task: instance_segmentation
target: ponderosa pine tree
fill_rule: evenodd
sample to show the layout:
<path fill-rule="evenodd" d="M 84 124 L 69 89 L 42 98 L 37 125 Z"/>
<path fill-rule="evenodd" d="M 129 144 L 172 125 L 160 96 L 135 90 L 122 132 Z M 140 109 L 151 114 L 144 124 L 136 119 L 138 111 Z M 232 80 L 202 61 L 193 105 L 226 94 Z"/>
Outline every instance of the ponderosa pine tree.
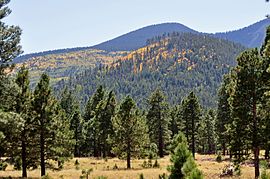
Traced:
<path fill-rule="evenodd" d="M 149 139 L 146 122 L 144 117 L 140 113 L 136 106 L 136 105 L 131 97 L 127 96 L 122 102 L 116 112 L 116 114 L 113 120 L 113 124 L 114 134 L 112 139 L 113 145 L 113 150 L 112 148 L 113 153 L 120 157 L 125 157 L 127 161 L 127 168 L 130 169 L 131 167 L 131 157 L 134 156 L 139 155 L 146 146 L 149 145 Z"/>
<path fill-rule="evenodd" d="M 44 176 L 46 173 L 45 168 L 46 170 L 46 162 L 51 159 L 52 160 L 58 160 L 59 157 L 67 157 L 71 156 L 73 146 L 72 133 L 69 129 L 69 122 L 66 118 L 65 114 L 56 100 L 52 97 L 51 90 L 49 84 L 49 78 L 47 74 L 42 74 L 40 80 L 35 89 L 34 92 L 33 108 L 34 110 L 33 112 L 35 116 L 35 125 L 36 135 L 40 138 L 37 144 L 40 157 L 38 163 L 40 163 L 41 171 L 41 176 Z"/>
<path fill-rule="evenodd" d="M 113 92 L 111 90 L 108 95 L 104 100 L 100 101 L 96 108 L 95 117 L 94 115 L 93 121 L 96 121 L 99 132 L 99 140 L 98 138 L 99 144 L 98 142 L 99 147 L 98 147 L 101 153 L 102 157 L 107 157 L 111 150 L 111 147 L 108 141 L 109 137 L 113 135 L 113 130 L 112 119 L 114 116 L 116 104 L 115 96 Z"/>
<path fill-rule="evenodd" d="M 171 134 L 171 138 L 172 138 L 176 135 L 178 134 L 179 130 L 179 126 L 178 115 L 179 107 L 180 106 L 177 105 L 173 106 L 170 110 L 170 120 L 171 118 L 169 129 L 170 127 Z"/>
<path fill-rule="evenodd" d="M 88 101 L 85 108 L 84 117 L 86 136 L 85 144 L 83 146 L 84 149 L 86 154 L 92 154 L 92 152 L 95 157 L 99 157 L 100 156 L 100 152 L 98 148 L 99 146 L 99 140 L 98 142 L 99 136 L 99 124 L 97 120 L 93 120 L 95 115 L 98 104 L 104 99 L 105 92 L 103 88 L 103 86 L 99 86 L 96 91 L 93 95 Z M 93 153 L 92 151 L 93 149 Z"/>
<path fill-rule="evenodd" d="M 244 155 L 249 149 L 253 149 L 255 172 L 255 178 L 259 178 L 259 156 L 260 148 L 262 141 L 262 125 L 260 117 L 258 111 L 258 105 L 260 104 L 262 97 L 264 93 L 263 86 L 263 78 L 264 71 L 263 62 L 259 55 L 258 49 L 252 49 L 244 52 L 237 58 L 238 65 L 234 68 L 234 88 L 230 98 L 231 98 L 232 115 L 233 121 L 232 125 L 230 126 L 232 135 L 231 148 L 237 160 L 237 161 L 241 161 Z"/>
<path fill-rule="evenodd" d="M 20 155 L 22 162 L 22 177 L 27 177 L 27 169 L 36 158 L 35 154 L 34 156 L 33 147 L 35 147 L 31 144 L 34 144 L 36 139 L 35 138 L 32 132 L 33 127 L 34 129 L 33 122 L 32 114 L 31 116 L 32 110 L 31 101 L 32 96 L 29 85 L 30 81 L 29 80 L 28 70 L 23 66 L 19 71 L 17 75 L 17 77 L 15 81 L 19 88 L 18 94 L 16 98 L 15 110 L 18 115 L 19 113 L 21 117 L 24 121 L 24 125 L 20 135 L 21 152 L 20 150 L 21 155 Z"/>
<path fill-rule="evenodd" d="M 218 105 L 216 119 L 216 125 L 215 125 L 217 136 L 217 140 L 218 144 L 222 150 L 223 155 L 227 154 L 226 153 L 227 148 L 230 142 L 230 136 L 228 133 L 228 126 L 231 122 L 232 121 L 231 114 L 231 110 L 229 102 L 229 99 L 230 95 L 227 88 L 230 82 L 230 78 L 229 75 L 224 75 L 223 83 L 222 83 L 220 88 L 218 92 Z"/>
<path fill-rule="evenodd" d="M 215 122 L 215 115 L 213 110 L 211 109 L 206 112 L 206 113 L 203 117 L 203 118 L 200 122 L 200 123 L 198 131 L 198 148 L 197 146 L 199 152 L 204 153 L 211 154 L 215 153 L 216 146 L 216 142 L 215 137 L 216 139 Z"/>
<path fill-rule="evenodd" d="M 155 143 L 158 147 L 158 152 L 160 157 L 163 157 L 165 152 L 166 144 L 170 138 L 169 124 L 168 105 L 165 100 L 165 98 L 161 90 L 158 89 L 152 93 L 148 101 L 149 109 L 146 116 L 148 128 L 149 128 L 149 134 L 151 143 Z"/>
<path fill-rule="evenodd" d="M 0 0 L 0 33 L 1 37 L 0 42 L 0 78 L 4 73 L 4 69 L 9 66 L 10 62 L 20 54 L 22 53 L 20 44 L 21 29 L 17 26 L 9 26 L 4 23 L 3 20 L 6 17 L 11 13 L 11 10 L 7 7 L 6 7 L 10 0 Z"/>
<path fill-rule="evenodd" d="M 195 158 L 196 147 L 196 143 L 198 131 L 199 126 L 201 118 L 201 108 L 198 99 L 194 93 L 195 92 L 190 92 L 190 93 L 182 102 L 179 113 L 181 113 L 179 115 L 181 119 L 180 121 L 183 123 L 183 127 L 181 130 L 185 135 L 192 151 L 193 158 Z"/>
<path fill-rule="evenodd" d="M 79 109 L 78 109 L 74 111 L 72 116 L 70 120 L 70 130 L 73 131 L 73 138 L 75 141 L 74 151 L 73 153 L 75 157 L 80 157 L 81 155 L 81 150 L 80 152 L 81 145 L 82 145 L 84 141 L 83 124 L 84 124 Z"/>

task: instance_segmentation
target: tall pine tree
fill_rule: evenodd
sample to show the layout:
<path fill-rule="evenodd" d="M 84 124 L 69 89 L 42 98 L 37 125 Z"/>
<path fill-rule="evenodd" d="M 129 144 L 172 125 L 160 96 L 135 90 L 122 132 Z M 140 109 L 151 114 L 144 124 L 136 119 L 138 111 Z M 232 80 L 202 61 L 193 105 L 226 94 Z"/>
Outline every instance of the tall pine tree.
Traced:
<path fill-rule="evenodd" d="M 125 157 L 127 161 L 127 168 L 130 169 L 131 167 L 131 157 L 134 156 L 139 155 L 144 148 L 149 144 L 149 140 L 146 122 L 144 117 L 140 113 L 137 108 L 132 98 L 127 96 L 122 102 L 119 107 L 113 120 L 114 135 L 112 139 L 113 143 L 113 152 L 119 157 Z"/>
<path fill-rule="evenodd" d="M 185 135 L 192 151 L 193 156 L 195 159 L 196 145 L 195 147 L 197 138 L 196 140 L 198 134 L 198 130 L 201 118 L 201 108 L 198 99 L 194 93 L 195 92 L 190 92 L 190 93 L 182 102 L 180 109 L 180 115 L 183 126 L 181 130 Z"/>
<path fill-rule="evenodd" d="M 170 138 L 169 123 L 168 106 L 165 100 L 165 98 L 161 90 L 157 89 L 156 91 L 152 93 L 148 101 L 149 109 L 146 117 L 147 119 L 147 123 L 149 130 L 150 139 L 151 143 L 155 143 L 158 147 L 158 152 L 160 157 L 163 157 L 165 152 L 166 145 L 168 141 Z"/>

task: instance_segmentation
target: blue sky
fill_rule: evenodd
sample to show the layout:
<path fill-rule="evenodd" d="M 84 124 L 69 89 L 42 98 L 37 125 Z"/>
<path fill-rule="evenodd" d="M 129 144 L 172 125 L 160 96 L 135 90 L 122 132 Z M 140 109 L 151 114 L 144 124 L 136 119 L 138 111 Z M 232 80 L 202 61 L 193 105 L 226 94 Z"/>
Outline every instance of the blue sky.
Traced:
<path fill-rule="evenodd" d="M 23 29 L 22 42 L 23 50 L 27 53 L 64 48 L 87 46 L 91 46 L 148 25 L 169 22 L 176 22 L 181 23 L 189 27 L 202 32 L 218 32 L 238 29 L 254 23 L 263 19 L 270 9 L 270 3 L 267 3 L 263 0 L 185 0 L 72 0 L 11 0 L 10 6 L 12 13 L 5 21 L 9 24 L 19 25 Z"/>

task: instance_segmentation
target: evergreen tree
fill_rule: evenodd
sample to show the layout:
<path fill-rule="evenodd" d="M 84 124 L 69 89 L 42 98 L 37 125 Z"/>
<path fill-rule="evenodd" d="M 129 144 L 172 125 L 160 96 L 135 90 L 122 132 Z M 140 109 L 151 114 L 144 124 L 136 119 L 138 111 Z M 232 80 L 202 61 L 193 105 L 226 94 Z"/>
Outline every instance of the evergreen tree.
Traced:
<path fill-rule="evenodd" d="M 168 169 L 171 173 L 169 177 L 169 179 L 174 179 L 195 178 L 199 178 L 197 179 L 203 178 L 202 173 L 198 170 L 193 157 L 192 156 L 191 152 L 188 149 L 187 140 L 184 135 L 184 134 L 180 132 L 176 137 L 175 136 L 174 142 L 178 142 L 177 146 L 171 156 L 170 160 L 172 163 L 172 165 L 168 167 Z"/>
<path fill-rule="evenodd" d="M 70 90 L 66 87 L 63 91 L 61 95 L 60 104 L 62 108 L 63 109 L 64 109 L 66 114 L 69 120 L 73 116 L 75 111 L 79 110 L 79 103 L 76 98 L 72 93 L 74 92 Z"/>
<path fill-rule="evenodd" d="M 19 71 L 17 75 L 16 81 L 15 81 L 19 88 L 19 91 L 16 99 L 15 110 L 24 120 L 24 125 L 23 130 L 22 130 L 20 135 L 21 149 L 22 171 L 22 177 L 27 177 L 27 169 L 36 158 L 34 154 L 33 149 L 34 146 L 31 144 L 35 143 L 35 137 L 34 137 L 32 129 L 34 128 L 33 124 L 32 115 L 31 116 L 32 110 L 31 101 L 32 95 L 30 91 L 29 84 L 30 83 L 29 79 L 28 70 L 23 66 Z"/>
<path fill-rule="evenodd" d="M 180 130 L 183 131 L 186 137 L 192 151 L 193 156 L 195 159 L 195 153 L 196 149 L 195 145 L 199 127 L 201 116 L 201 108 L 197 98 L 194 93 L 195 92 L 190 92 L 190 94 L 182 101 L 180 113 L 181 120 L 183 123 L 183 128 Z"/>
<path fill-rule="evenodd" d="M 142 117 L 137 108 L 132 98 L 131 99 L 128 95 L 122 102 L 119 107 L 113 120 L 114 135 L 112 139 L 113 143 L 113 152 L 119 157 L 125 157 L 127 161 L 127 168 L 130 169 L 131 167 L 131 157 L 139 154 L 148 143 L 149 145 L 149 140 L 147 132 L 147 127 L 144 116 Z"/>
<path fill-rule="evenodd" d="M 60 106 L 55 99 L 51 96 L 51 90 L 49 86 L 49 78 L 46 74 L 42 74 L 41 78 L 34 91 L 34 95 L 33 106 L 35 117 L 36 134 L 37 134 L 39 138 L 38 147 L 38 151 L 40 155 L 40 159 L 39 161 L 41 169 L 41 176 L 44 176 L 46 173 L 45 168 L 46 170 L 46 161 L 51 159 L 56 160 L 60 157 L 67 157 L 71 155 L 73 145 L 72 133 L 69 129 L 69 122 L 70 121 L 66 120 L 65 113 L 62 111 Z"/>
<path fill-rule="evenodd" d="M 70 121 L 70 130 L 73 131 L 73 138 L 75 141 L 74 156 L 76 157 L 80 157 L 81 155 L 81 153 L 80 148 L 84 141 L 83 126 L 83 120 L 82 118 L 79 110 L 75 110 L 77 111 L 74 111 Z"/>
<path fill-rule="evenodd" d="M 0 42 L 0 78 L 4 73 L 4 69 L 9 66 L 9 63 L 21 53 L 21 46 L 19 45 L 20 41 L 21 29 L 17 26 L 9 26 L 4 23 L 3 20 L 6 17 L 11 13 L 11 10 L 7 7 L 5 6 L 11 1 L 9 0 L 0 0 L 0 33 L 1 37 Z"/>
<path fill-rule="evenodd" d="M 215 137 L 216 139 L 215 128 L 215 115 L 213 110 L 211 109 L 207 111 L 200 123 L 198 131 L 198 139 L 199 137 L 198 144 L 198 151 L 202 153 L 212 154 L 215 153 L 216 146 L 216 142 Z"/>
<path fill-rule="evenodd" d="M 95 93 L 93 95 L 88 101 L 85 108 L 84 118 L 85 124 L 86 138 L 85 143 L 83 146 L 84 149 L 86 154 L 92 154 L 92 150 L 95 157 L 96 157 L 100 156 L 99 143 L 99 137 L 100 133 L 99 128 L 99 121 L 95 120 L 94 119 L 96 112 L 97 107 L 99 103 L 103 100 L 105 92 L 103 88 L 103 86 L 99 86 Z"/>
<path fill-rule="evenodd" d="M 114 117 L 115 109 L 116 104 L 115 97 L 114 93 L 112 91 L 108 94 L 107 98 L 101 101 L 100 102 L 97 107 L 96 110 L 95 116 L 93 120 L 96 121 L 97 121 L 98 125 L 99 133 L 99 142 L 100 148 L 99 146 L 100 152 L 101 152 L 103 157 L 105 157 L 110 153 L 111 147 L 109 143 L 108 142 L 109 136 L 112 136 L 113 134 L 112 118 Z"/>
<path fill-rule="evenodd" d="M 170 120 L 171 118 L 170 124 L 170 128 L 169 126 L 171 133 L 171 138 L 172 138 L 176 135 L 178 134 L 179 128 L 179 122 L 180 122 L 178 117 L 179 107 L 180 106 L 176 105 L 170 109 Z"/>
<path fill-rule="evenodd" d="M 165 98 L 162 92 L 158 89 L 149 97 L 148 103 L 150 108 L 149 109 L 146 117 L 149 130 L 149 134 L 151 143 L 155 143 L 158 147 L 159 152 L 158 152 L 160 157 L 163 157 L 164 155 L 165 150 L 166 146 L 165 146 L 168 141 L 170 137 L 169 124 L 168 107 L 167 103 L 165 102 Z"/>
<path fill-rule="evenodd" d="M 220 146 L 222 150 L 223 155 L 227 154 L 226 153 L 227 146 L 229 145 L 230 141 L 230 136 L 228 132 L 228 126 L 231 122 L 232 121 L 231 116 L 231 110 L 229 102 L 229 99 L 230 95 L 227 88 L 230 82 L 230 78 L 229 75 L 224 75 L 223 83 L 222 84 L 219 90 L 218 95 L 218 106 L 216 118 L 216 125 L 217 141 Z"/>
<path fill-rule="evenodd" d="M 231 146 L 237 161 L 241 161 L 244 155 L 243 150 L 248 151 L 249 149 L 253 149 L 255 172 L 255 178 L 259 178 L 259 155 L 261 143 L 262 136 L 262 125 L 260 117 L 258 111 L 258 105 L 260 105 L 261 100 L 264 93 L 263 84 L 263 76 L 265 72 L 263 62 L 259 55 L 258 49 L 252 49 L 244 52 L 237 58 L 238 64 L 235 69 L 234 90 L 231 96 L 231 100 L 233 123 L 231 126 L 232 137 Z"/>

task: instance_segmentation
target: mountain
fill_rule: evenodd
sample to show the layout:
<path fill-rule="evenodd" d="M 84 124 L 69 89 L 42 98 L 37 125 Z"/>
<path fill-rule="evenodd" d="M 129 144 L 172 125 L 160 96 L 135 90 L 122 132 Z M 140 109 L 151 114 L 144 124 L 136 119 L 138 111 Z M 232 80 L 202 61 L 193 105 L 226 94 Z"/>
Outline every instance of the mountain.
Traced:
<path fill-rule="evenodd" d="M 236 64 L 235 58 L 239 53 L 245 49 L 243 46 L 224 40 L 212 37 L 208 35 L 185 33 L 172 33 L 166 35 L 154 38 L 148 41 L 148 45 L 130 53 L 110 65 L 87 70 L 71 77 L 68 81 L 62 80 L 55 85 L 56 91 L 61 91 L 66 85 L 71 89 L 80 89 L 78 96 L 82 97 L 84 104 L 87 100 L 89 95 L 92 95 L 98 85 L 103 85 L 108 88 L 115 91 L 119 98 L 129 94 L 140 104 L 144 104 L 146 97 L 157 88 L 161 88 L 168 97 L 169 103 L 174 104 L 176 103 L 193 89 L 199 96 L 201 101 L 204 106 L 215 106 L 216 91 L 220 84 L 223 74 L 227 73 L 231 67 Z"/>
<path fill-rule="evenodd" d="M 16 67 L 14 73 L 23 65 L 28 68 L 31 80 L 31 85 L 35 84 L 39 78 L 41 74 L 45 72 L 49 74 L 52 80 L 53 84 L 62 79 L 66 79 L 73 75 L 86 69 L 93 68 L 102 64 L 110 64 L 121 57 L 127 54 L 126 52 L 107 52 L 103 50 L 89 49 L 85 49 L 77 51 L 70 50 L 66 50 L 61 53 L 51 53 L 47 52 L 40 55 L 29 55 L 29 58 L 20 59 L 21 61 L 17 62 Z"/>
<path fill-rule="evenodd" d="M 163 35 L 164 33 L 181 32 L 185 32 L 198 33 L 198 32 L 178 23 L 162 23 L 164 24 L 151 25 L 128 33 L 120 36 L 111 40 L 104 42 L 95 46 L 93 46 L 93 48 L 100 49 L 108 51 L 128 51 L 135 50 L 146 45 L 147 40 L 153 38 L 153 37 Z"/>
<path fill-rule="evenodd" d="M 197 34 L 199 32 L 181 24 L 177 23 L 162 23 L 164 24 L 153 25 L 142 28 L 131 32 L 113 39 L 105 42 L 92 47 L 95 48 L 100 49 L 108 51 L 128 51 L 137 49 L 146 45 L 147 40 L 156 36 L 159 36 L 165 33 L 180 32 L 188 32 Z M 226 39 L 236 43 L 239 43 L 247 47 L 259 47 L 262 43 L 264 39 L 265 35 L 266 27 L 270 25 L 270 19 L 264 19 L 254 24 L 244 28 L 237 30 L 228 32 L 212 34 L 208 34 L 219 38 Z"/>
<path fill-rule="evenodd" d="M 267 18 L 249 26 L 238 30 L 222 33 L 217 33 L 213 35 L 216 37 L 226 39 L 234 42 L 239 43 L 247 47 L 253 48 L 254 47 L 259 47 L 261 46 L 263 41 L 264 41 L 266 29 L 270 24 L 270 19 L 268 18 Z"/>

